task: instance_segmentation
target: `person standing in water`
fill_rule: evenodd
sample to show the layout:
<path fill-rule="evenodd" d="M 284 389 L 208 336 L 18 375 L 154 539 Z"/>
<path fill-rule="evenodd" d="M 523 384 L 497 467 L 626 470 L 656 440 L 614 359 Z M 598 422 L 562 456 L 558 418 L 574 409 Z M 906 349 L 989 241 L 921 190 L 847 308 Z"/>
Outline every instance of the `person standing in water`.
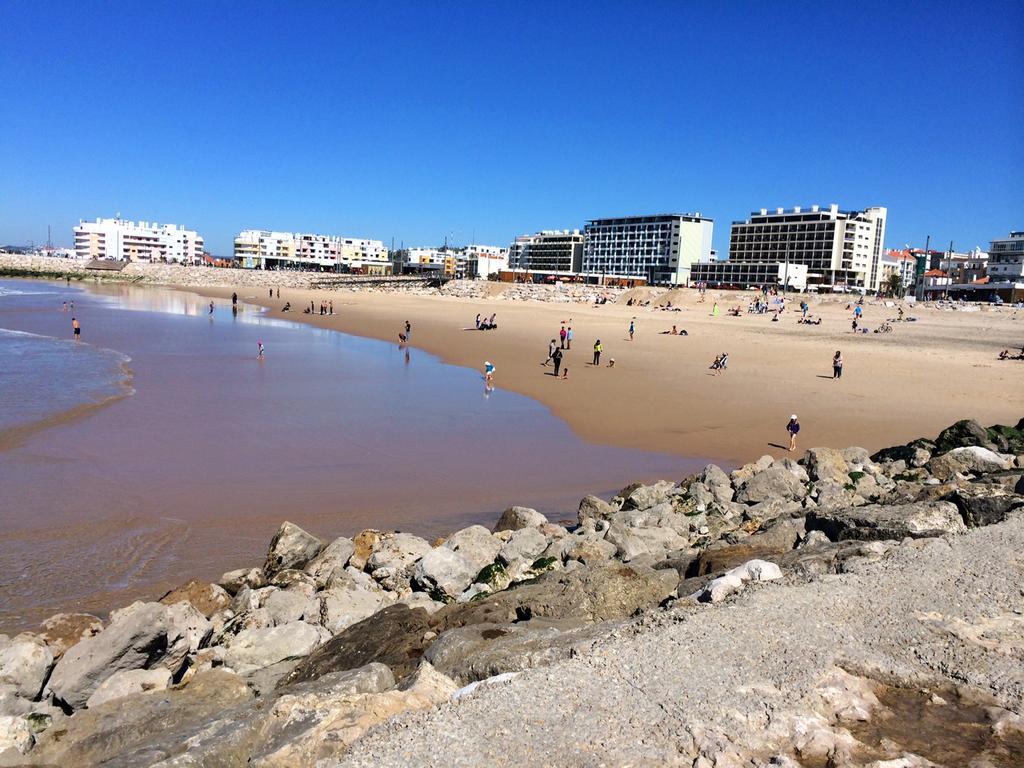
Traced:
<path fill-rule="evenodd" d="M 258 340 L 258 351 L 257 360 L 261 360 L 265 359 L 265 352 L 264 345 L 262 340 Z"/>
<path fill-rule="evenodd" d="M 484 368 L 485 377 L 485 381 L 488 386 L 492 384 L 495 367 L 490 361 L 485 361 Z"/>
<path fill-rule="evenodd" d="M 790 419 L 786 427 L 788 433 L 790 438 L 789 446 L 788 450 L 791 452 L 796 449 L 797 436 L 800 430 L 800 426 L 796 414 L 793 414 Z"/>
<path fill-rule="evenodd" d="M 232 305 L 235 306 L 237 305 L 237 299 L 238 301 L 237 293 L 233 291 L 232 296 Z"/>
<path fill-rule="evenodd" d="M 411 338 L 411 325 L 410 321 L 406 320 L 405 323 L 405 329 L 406 341 L 409 341 Z"/>
<path fill-rule="evenodd" d="M 72 320 L 73 336 L 76 341 L 79 341 L 81 336 L 81 329 L 80 324 L 76 317 L 73 317 Z"/>
<path fill-rule="evenodd" d="M 209 315 L 212 316 L 214 312 L 214 303 L 212 300 L 209 305 Z"/>
<path fill-rule="evenodd" d="M 594 344 L 593 353 L 593 366 L 600 366 L 600 358 L 603 348 L 603 347 L 599 338 Z"/>
<path fill-rule="evenodd" d="M 843 359 L 840 351 L 836 350 L 832 363 L 833 367 L 833 379 L 842 379 Z"/>

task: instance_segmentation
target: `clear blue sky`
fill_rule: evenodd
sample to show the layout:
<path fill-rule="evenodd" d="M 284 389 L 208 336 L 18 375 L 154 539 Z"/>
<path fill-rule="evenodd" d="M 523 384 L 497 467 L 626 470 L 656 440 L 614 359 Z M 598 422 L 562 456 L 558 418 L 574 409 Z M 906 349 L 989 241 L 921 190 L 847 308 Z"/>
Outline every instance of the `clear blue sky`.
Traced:
<path fill-rule="evenodd" d="M 516 3 L 24 2 L 0 0 L 0 88 L 4 113 L 0 144 L 0 243 L 43 242 L 52 223 L 55 243 L 69 244 L 76 220 L 110 215 L 182 223 L 201 231 L 213 253 L 230 253 L 233 235 L 246 227 L 374 237 L 408 245 L 471 241 L 500 244 L 537 229 L 581 227 L 592 216 L 698 210 L 715 219 L 715 245 L 726 252 L 729 223 L 757 208 L 835 202 L 848 209 L 884 204 L 890 211 L 887 246 L 935 244 L 970 248 L 1024 226 L 1024 3 Z"/>

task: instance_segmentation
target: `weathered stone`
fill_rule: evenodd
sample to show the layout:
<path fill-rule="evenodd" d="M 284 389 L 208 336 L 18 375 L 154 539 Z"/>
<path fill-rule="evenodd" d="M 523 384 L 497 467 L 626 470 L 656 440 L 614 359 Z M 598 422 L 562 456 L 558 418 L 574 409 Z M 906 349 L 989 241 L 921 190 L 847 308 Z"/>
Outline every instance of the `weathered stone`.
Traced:
<path fill-rule="evenodd" d="M 933 457 L 926 466 L 933 476 L 941 480 L 948 480 L 959 474 L 981 474 L 1009 469 L 1011 465 L 1003 458 L 989 449 L 977 446 L 955 448 L 946 453 Z"/>
<path fill-rule="evenodd" d="M 475 525 L 460 530 L 449 536 L 443 544 L 444 547 L 457 553 L 467 560 L 477 573 L 485 567 L 493 562 L 502 546 L 502 542 L 483 526 Z"/>
<path fill-rule="evenodd" d="M 959 421 L 943 430 L 935 440 L 936 453 L 945 453 L 956 448 L 972 446 L 981 446 L 994 451 L 999 448 L 991 442 L 989 433 L 981 424 L 974 420 L 967 419 Z"/>
<path fill-rule="evenodd" d="M 1008 492 L 1000 488 L 975 484 L 968 487 L 956 489 L 946 498 L 956 505 L 967 527 L 978 527 L 1002 522 L 1011 514 L 1019 511 L 1024 513 L 1024 496 Z"/>
<path fill-rule="evenodd" d="M 659 556 L 666 552 L 684 548 L 689 545 L 690 522 L 686 516 L 676 514 L 669 503 L 647 510 L 626 510 L 616 513 L 613 517 L 605 537 L 608 542 L 614 545 L 620 558 L 627 562 L 642 555 L 649 554 Z"/>
<path fill-rule="evenodd" d="M 349 566 L 362 571 L 366 566 L 368 560 L 373 551 L 374 547 L 384 534 L 382 532 L 372 529 L 367 529 L 356 535 L 353 539 L 354 551 L 349 560 Z"/>
<path fill-rule="evenodd" d="M 412 565 L 432 549 L 429 542 L 417 536 L 405 532 L 381 537 L 374 545 L 372 553 L 367 562 L 366 568 L 371 574 L 378 569 L 391 568 L 402 570 Z"/>
<path fill-rule="evenodd" d="M 517 560 L 525 560 L 531 563 L 543 553 L 549 543 L 541 532 L 535 528 L 527 527 L 515 530 L 510 538 L 499 550 L 498 559 L 507 566 Z"/>
<path fill-rule="evenodd" d="M 260 568 L 241 568 L 224 573 L 219 580 L 219 585 L 225 589 L 230 595 L 235 595 L 245 587 L 256 589 L 265 587 L 267 583 L 266 576 Z"/>
<path fill-rule="evenodd" d="M 312 577 L 317 587 L 321 589 L 325 586 L 330 578 L 335 572 L 344 570 L 355 551 L 355 545 L 352 539 L 340 536 L 329 544 L 306 565 L 305 572 Z"/>
<path fill-rule="evenodd" d="M 934 537 L 952 533 L 961 533 L 966 530 L 956 506 L 950 502 L 939 501 L 894 505 L 871 505 L 831 511 L 813 510 L 808 514 L 806 523 L 808 530 L 821 530 L 833 541 L 852 539 L 861 540 L 873 540 Z"/>
<path fill-rule="evenodd" d="M 190 602 L 179 602 L 168 606 L 166 611 L 167 631 L 167 650 L 159 662 L 174 674 L 178 673 L 189 655 L 196 653 L 210 638 L 213 630 L 212 625 Z"/>
<path fill-rule="evenodd" d="M 811 448 L 805 454 L 802 461 L 807 469 L 810 480 L 817 482 L 827 480 L 837 483 L 841 485 L 849 482 L 849 468 L 841 451 L 829 448 Z"/>
<path fill-rule="evenodd" d="M 444 607 L 444 603 L 433 600 L 430 596 L 423 592 L 412 592 L 398 599 L 396 602 L 403 604 L 411 608 L 422 608 L 430 614 L 432 614 Z"/>
<path fill-rule="evenodd" d="M 722 576 L 713 580 L 692 596 L 700 602 L 720 602 L 730 595 L 740 590 L 748 582 L 758 582 L 778 579 L 783 576 L 778 566 L 773 563 L 755 559 L 747 562 L 727 572 Z"/>
<path fill-rule="evenodd" d="M 301 569 L 323 549 L 324 545 L 322 541 L 291 522 L 285 521 L 281 525 L 272 539 L 264 566 L 265 573 L 270 576 L 284 569 Z"/>
<path fill-rule="evenodd" d="M 589 495 L 581 499 L 578 510 L 578 521 L 581 525 L 588 520 L 606 520 L 612 516 L 618 509 L 614 506 L 596 496 Z"/>
<path fill-rule="evenodd" d="M 87 701 L 87 707 L 91 709 L 113 700 L 136 694 L 166 690 L 170 684 L 172 679 L 171 673 L 167 668 L 157 667 L 149 670 L 124 670 L 116 673 L 107 678 L 93 693 Z"/>
<path fill-rule="evenodd" d="M 24 755 L 32 749 L 35 739 L 28 722 L 22 716 L 0 716 L 0 756 L 10 749 Z"/>
<path fill-rule="evenodd" d="M 260 607 L 265 611 L 266 619 L 266 626 L 278 626 L 304 620 L 312 623 L 320 621 L 320 602 L 314 598 L 314 593 L 311 587 L 306 586 L 293 589 L 279 589 L 267 594 Z"/>
<path fill-rule="evenodd" d="M 547 517 L 533 509 L 519 506 L 513 506 L 505 509 L 494 528 L 494 532 L 510 530 L 514 531 L 526 528 L 538 526 L 548 522 Z"/>
<path fill-rule="evenodd" d="M 413 579 L 419 587 L 437 598 L 454 599 L 470 585 L 479 571 L 472 563 L 460 554 L 444 546 L 440 546 L 427 553 L 415 565 Z M 517 531 L 515 535 L 530 533 L 530 528 L 522 531 Z M 539 536 L 539 532 L 534 532 Z"/>
<path fill-rule="evenodd" d="M 84 613 L 61 613 L 50 617 L 41 624 L 39 636 L 49 647 L 55 659 L 59 659 L 64 653 L 69 648 L 86 638 L 97 634 L 102 630 L 103 624 L 99 618 L 93 615 Z"/>
<path fill-rule="evenodd" d="M 269 581 L 270 585 L 283 589 L 292 589 L 296 587 L 302 587 L 312 592 L 319 588 L 317 581 L 311 576 L 304 571 L 296 569 L 283 569 L 270 576 Z"/>
<path fill-rule="evenodd" d="M 200 613 L 207 618 L 231 604 L 231 597 L 224 588 L 218 585 L 193 579 L 181 586 L 168 592 L 160 598 L 160 602 L 166 605 L 171 605 L 182 602 L 188 602 Z"/>
<path fill-rule="evenodd" d="M 906 466 L 916 469 L 925 466 L 932 456 L 936 446 L 928 441 L 918 440 L 906 445 L 887 448 L 879 451 L 871 456 L 872 461 L 879 462 L 905 462 Z"/>
<path fill-rule="evenodd" d="M 161 604 L 137 602 L 111 615 L 111 623 L 98 634 L 84 639 L 66 651 L 54 668 L 47 687 L 59 701 L 72 708 L 82 707 L 102 681 L 117 671 L 143 668 L 159 660 L 167 651 L 168 607 Z"/>
<path fill-rule="evenodd" d="M 735 497 L 738 502 L 749 504 L 754 504 L 771 499 L 800 500 L 806 496 L 807 492 L 806 488 L 792 473 L 781 467 L 770 467 L 754 475 L 748 480 L 744 482 L 737 492 Z"/>
<path fill-rule="evenodd" d="M 31 700 L 37 699 L 42 691 L 43 685 L 54 663 L 53 654 L 42 640 L 33 636 L 23 635 L 15 638 L 0 651 L 0 683 L 12 686 L 18 696 Z"/>
<path fill-rule="evenodd" d="M 171 757 L 184 755 L 190 750 L 191 740 L 208 729 L 215 718 L 229 716 L 236 730 L 238 714 L 231 715 L 233 709 L 248 705 L 254 696 L 243 680 L 236 675 L 222 670 L 212 670 L 198 674 L 185 687 L 110 701 L 77 713 L 39 735 L 31 757 L 36 764 L 51 766 L 83 766 L 116 765 L 122 767 L 141 765 L 149 766 Z"/>
<path fill-rule="evenodd" d="M 562 559 L 574 560 L 589 565 L 609 560 L 614 557 L 617 551 L 616 545 L 606 540 L 601 535 L 592 534 L 588 535 L 567 537 L 561 549 Z"/>
<path fill-rule="evenodd" d="M 780 518 L 758 533 L 735 542 L 719 541 L 709 546 L 691 561 L 685 573 L 686 577 L 700 576 L 730 569 L 752 560 L 758 560 L 783 554 L 793 549 L 805 531 L 805 520 L 801 518 L 790 519 Z"/>
<path fill-rule="evenodd" d="M 20 716 L 27 713 L 32 709 L 33 703 L 27 698 L 23 697 L 18 694 L 18 687 L 9 683 L 0 683 L 0 716 Z"/>
<path fill-rule="evenodd" d="M 623 498 L 622 510 L 648 510 L 667 500 L 672 491 L 677 490 L 677 486 L 669 481 L 661 481 L 652 485 L 634 485 L 622 490 L 619 495 Z"/>
<path fill-rule="evenodd" d="M 244 630 L 230 640 L 225 656 L 225 664 L 240 674 L 246 674 L 282 661 L 304 657 L 310 654 L 320 643 L 320 633 L 317 628 L 304 622 L 295 622 L 274 627 Z"/>
<path fill-rule="evenodd" d="M 335 579 L 329 588 L 319 594 L 320 608 L 319 623 L 333 635 L 373 614 L 388 604 L 390 600 L 385 592 L 378 590 L 373 591 L 362 588 L 352 580 Z"/>
<path fill-rule="evenodd" d="M 813 498 L 817 509 L 825 511 L 829 510 L 842 509 L 863 504 L 867 501 L 856 493 L 855 486 L 852 487 L 848 480 L 844 485 L 830 480 L 823 480 L 814 484 Z"/>

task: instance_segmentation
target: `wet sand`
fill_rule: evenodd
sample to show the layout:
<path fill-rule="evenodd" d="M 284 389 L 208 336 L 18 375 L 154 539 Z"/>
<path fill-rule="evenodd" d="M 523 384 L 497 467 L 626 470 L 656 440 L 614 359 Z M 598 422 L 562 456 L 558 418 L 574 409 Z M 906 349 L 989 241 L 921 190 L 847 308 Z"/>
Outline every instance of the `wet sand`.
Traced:
<path fill-rule="evenodd" d="M 239 296 L 272 308 L 276 316 L 380 339 L 395 340 L 406 319 L 413 323 L 412 345 L 438 355 L 444 361 L 480 370 L 486 359 L 496 364 L 496 385 L 544 402 L 585 440 L 682 456 L 708 456 L 735 465 L 765 454 L 782 455 L 787 444 L 785 425 L 795 412 L 802 424 L 799 449 L 818 445 L 858 445 L 873 450 L 936 433 L 956 419 L 972 417 L 986 423 L 1015 423 L 1024 415 L 1024 361 L 998 361 L 999 350 L 1024 346 L 1024 312 L 1006 308 L 965 313 L 922 308 L 907 313 L 918 322 L 892 323 L 894 331 L 887 334 L 853 334 L 847 297 L 810 297 L 812 314 L 823 318 L 822 326 L 798 325 L 795 304 L 773 323 L 768 315 L 725 316 L 726 309 L 741 303 L 744 310 L 753 292 L 709 292 L 704 304 L 694 290 L 671 292 L 681 312 L 611 303 L 597 306 L 495 300 L 485 301 L 394 293 L 284 289 L 279 300 L 267 298 L 265 289 L 239 289 Z M 541 364 L 562 322 L 571 322 L 576 338 L 564 361 L 571 370 L 567 381 L 555 381 Z M 895 315 L 897 309 L 867 302 L 861 325 L 872 329 Z M 303 315 L 300 310 L 311 301 L 333 300 L 336 316 Z M 463 330 L 474 325 L 475 315 L 497 313 L 498 331 Z M 718 353 L 729 352 L 729 371 L 716 377 L 707 369 Z M 832 381 L 831 359 L 841 349 L 845 363 L 841 381 Z M 591 366 L 591 348 L 598 337 L 604 348 L 601 368 Z M 223 300 L 231 289 L 201 289 Z M 675 324 L 690 335 L 661 335 Z M 283 315 L 279 311 L 286 300 L 299 311 Z M 635 316 L 636 335 L 631 343 L 626 330 Z M 720 316 L 710 317 L 716 299 L 720 304 Z M 605 366 L 610 357 L 617 362 L 611 370 Z"/>

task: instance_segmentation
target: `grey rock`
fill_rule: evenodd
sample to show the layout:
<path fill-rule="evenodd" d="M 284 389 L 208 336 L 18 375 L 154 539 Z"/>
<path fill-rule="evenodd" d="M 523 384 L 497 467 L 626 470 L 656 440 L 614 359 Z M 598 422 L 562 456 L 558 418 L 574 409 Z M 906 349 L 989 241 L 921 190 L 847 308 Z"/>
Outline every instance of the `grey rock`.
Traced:
<path fill-rule="evenodd" d="M 110 701 L 132 695 L 168 689 L 172 679 L 171 671 L 160 666 L 152 669 L 132 670 L 124 670 L 116 673 L 107 678 L 92 694 L 87 701 L 87 707 L 92 709 Z"/>
<path fill-rule="evenodd" d="M 519 506 L 513 506 L 506 509 L 502 514 L 493 530 L 496 532 L 510 530 L 514 531 L 529 527 L 535 527 L 549 522 L 545 516 L 533 509 Z"/>
<path fill-rule="evenodd" d="M 189 602 L 179 602 L 168 606 L 166 611 L 167 635 L 167 649 L 160 661 L 161 665 L 167 668 L 173 674 L 178 674 L 188 657 L 202 648 L 212 635 L 213 625 Z"/>
<path fill-rule="evenodd" d="M 744 482 L 736 494 L 736 500 L 741 503 L 754 504 L 772 499 L 799 500 L 804 498 L 807 493 L 805 486 L 790 472 L 781 467 L 771 467 L 757 473 Z"/>
<path fill-rule="evenodd" d="M 807 517 L 808 530 L 822 530 L 832 541 L 851 540 L 874 540 L 933 537 L 948 534 L 962 533 L 966 530 L 956 506 L 950 502 L 935 501 L 896 505 L 871 505 L 831 511 L 812 510 Z"/>
<path fill-rule="evenodd" d="M 1010 469 L 1010 464 L 1001 456 L 986 448 L 975 446 L 968 446 L 954 449 L 946 453 L 934 457 L 927 463 L 927 468 L 934 477 L 940 480 L 948 480 L 959 474 L 981 474 Z"/>
<path fill-rule="evenodd" d="M 561 547 L 561 555 L 563 559 L 577 561 L 589 565 L 609 560 L 614 557 L 617 551 L 616 545 L 606 540 L 603 535 L 592 534 L 588 535 L 576 535 L 567 537 Z"/>
<path fill-rule="evenodd" d="M 194 579 L 181 586 L 168 592 L 160 598 L 160 602 L 166 605 L 171 605 L 184 602 L 188 603 L 206 618 L 229 606 L 231 602 L 231 596 L 222 586 Z"/>
<path fill-rule="evenodd" d="M 323 542 L 293 523 L 285 521 L 281 525 L 272 539 L 264 566 L 264 570 L 268 577 L 284 569 L 301 569 L 324 548 Z"/>
<path fill-rule="evenodd" d="M 219 581 L 220 586 L 226 590 L 230 595 L 235 595 L 244 587 L 249 587 L 253 589 L 265 587 L 267 583 L 265 573 L 259 568 L 243 568 L 226 572 L 221 577 Z"/>
<path fill-rule="evenodd" d="M 370 590 L 362 587 L 356 582 L 350 579 L 335 579 L 327 589 L 320 593 L 320 611 L 319 622 L 333 635 L 375 613 L 389 603 L 389 598 L 381 590 Z"/>
<path fill-rule="evenodd" d="M 103 680 L 116 672 L 124 670 L 145 668 L 163 657 L 167 649 L 168 607 L 161 604 L 137 602 L 111 615 L 111 623 L 97 635 L 84 639 L 66 652 L 54 667 L 47 686 L 57 699 L 72 708 L 81 708 Z"/>
<path fill-rule="evenodd" d="M 417 536 L 406 533 L 399 533 L 382 537 L 374 545 L 366 567 L 371 574 L 378 569 L 387 568 L 393 568 L 400 571 L 413 564 L 432 549 L 429 542 Z"/>
<path fill-rule="evenodd" d="M 829 448 L 811 448 L 806 453 L 803 459 L 804 464 L 812 481 L 819 481 L 828 480 L 842 485 L 849 482 L 849 474 L 850 470 L 841 451 Z"/>
<path fill-rule="evenodd" d="M 305 572 L 312 577 L 317 587 L 321 589 L 325 586 L 332 575 L 337 571 L 343 571 L 355 551 L 355 546 L 352 539 L 345 537 L 338 537 L 330 543 L 305 566 Z"/>
<path fill-rule="evenodd" d="M 667 481 L 661 481 L 652 485 L 637 485 L 629 486 L 621 491 L 619 495 L 623 499 L 622 510 L 648 510 L 665 501 L 669 498 L 670 493 L 678 489 L 674 483 Z"/>
<path fill-rule="evenodd" d="M 448 537 L 442 546 L 457 553 L 467 560 L 475 570 L 474 575 L 493 562 L 502 546 L 502 542 L 483 526 L 475 525 L 460 530 Z"/>
<path fill-rule="evenodd" d="M 33 705 L 30 699 L 23 697 L 18 694 L 18 688 L 14 685 L 7 683 L 0 683 L 0 716 L 20 716 L 26 714 L 31 710 Z"/>
<path fill-rule="evenodd" d="M 619 509 L 596 496 L 589 495 L 581 499 L 578 510 L 578 521 L 581 526 L 588 520 L 594 521 L 607 520 Z"/>
<path fill-rule="evenodd" d="M 956 489 L 946 498 L 956 505 L 967 527 L 978 527 L 1003 522 L 1011 514 L 1024 511 L 1024 496 L 1008 492 L 1000 488 L 975 484 L 970 486 Z"/>
<path fill-rule="evenodd" d="M 531 563 L 542 554 L 547 547 L 548 541 L 540 531 L 535 528 L 522 528 L 514 531 L 509 539 L 500 549 L 498 555 L 498 560 L 507 566 L 517 560 L 524 560 Z"/>
<path fill-rule="evenodd" d="M 266 626 L 278 626 L 304 620 L 312 622 L 319 622 L 320 604 L 315 598 L 312 588 L 298 588 L 296 589 L 278 589 L 268 594 L 260 606 L 265 612 L 266 618 Z"/>
<path fill-rule="evenodd" d="M 28 723 L 25 719 L 19 716 L 0 716 L 0 756 L 10 751 L 19 754 L 24 754 L 30 751 L 35 741 L 34 736 Z"/>
<path fill-rule="evenodd" d="M 666 509 L 638 510 L 625 510 L 615 514 L 604 539 L 616 547 L 617 555 L 626 562 L 646 554 L 658 556 L 670 551 L 686 548 L 689 544 L 689 522 L 686 517 L 672 512 L 669 504 Z"/>
<path fill-rule="evenodd" d="M 96 616 L 84 613 L 61 613 L 50 617 L 41 624 L 39 636 L 49 647 L 55 659 L 59 659 L 65 651 L 85 638 L 99 633 L 103 627 L 103 622 Z"/>
<path fill-rule="evenodd" d="M 459 553 L 444 546 L 440 546 L 430 551 L 416 563 L 413 578 L 414 582 L 421 588 L 432 595 L 438 595 L 448 599 L 454 599 L 470 585 L 480 569 L 475 567 L 469 560 Z M 515 532 L 513 538 L 522 534 L 531 533 L 531 528 Z M 506 545 L 506 548 L 512 544 L 511 540 Z M 543 537 L 539 533 L 534 531 L 536 535 Z"/>
<path fill-rule="evenodd" d="M 53 654 L 48 647 L 41 639 L 26 635 L 22 635 L 15 638 L 0 651 L 0 684 L 12 686 L 17 695 L 28 700 L 35 700 L 40 696 L 44 683 L 54 664 Z"/>
<path fill-rule="evenodd" d="M 244 630 L 232 639 L 228 645 L 225 657 L 225 664 L 240 674 L 245 674 L 287 660 L 307 656 L 319 645 L 321 637 L 317 628 L 305 622 L 295 622 L 274 627 Z"/>

